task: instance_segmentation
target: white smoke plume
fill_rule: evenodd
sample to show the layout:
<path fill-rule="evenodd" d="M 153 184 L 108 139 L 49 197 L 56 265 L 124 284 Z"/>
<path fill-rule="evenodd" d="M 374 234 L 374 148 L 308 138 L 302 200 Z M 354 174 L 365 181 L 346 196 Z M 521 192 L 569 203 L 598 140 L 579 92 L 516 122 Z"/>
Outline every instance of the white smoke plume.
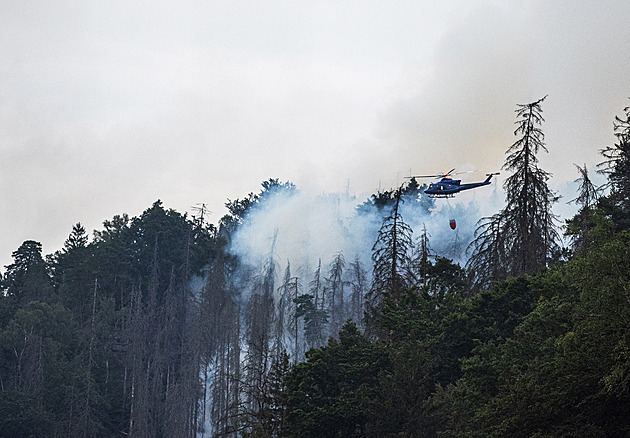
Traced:
<path fill-rule="evenodd" d="M 357 199 L 339 194 L 313 196 L 300 191 L 289 192 L 278 191 L 266 197 L 262 203 L 247 214 L 246 219 L 234 235 L 231 243 L 231 252 L 238 255 L 247 264 L 256 265 L 269 254 L 274 237 L 277 233 L 274 255 L 276 260 L 284 267 L 289 260 L 294 266 L 309 266 L 316 267 L 320 258 L 325 266 L 341 250 L 347 259 L 358 257 L 364 263 L 369 266 L 371 247 L 373 243 L 373 217 L 359 217 L 356 213 Z"/>
<path fill-rule="evenodd" d="M 309 280 L 320 259 L 324 268 L 341 251 L 348 262 L 358 259 L 370 273 L 372 268 L 371 255 L 373 246 L 384 217 L 390 214 L 391 209 L 387 206 L 380 211 L 374 207 L 358 209 L 369 197 L 359 198 L 340 193 L 321 195 L 315 195 L 298 190 L 290 191 L 279 190 L 264 197 L 263 201 L 249 212 L 233 237 L 230 250 L 248 265 L 257 266 L 269 256 L 275 235 L 274 258 L 282 271 L 289 261 L 294 275 L 302 276 L 302 280 Z M 462 196 L 462 202 L 458 198 L 448 199 L 436 199 L 430 211 L 418 207 L 418 201 L 406 198 L 401 207 L 400 211 L 405 221 L 414 231 L 414 239 L 418 238 L 426 227 L 434 255 L 446 257 L 463 266 L 466 261 L 466 249 L 471 240 L 478 221 L 485 215 L 492 215 L 501 208 L 498 204 L 503 200 L 492 189 L 481 188 L 485 196 L 467 195 Z M 451 229 L 450 220 L 455 220 L 456 229 Z"/>

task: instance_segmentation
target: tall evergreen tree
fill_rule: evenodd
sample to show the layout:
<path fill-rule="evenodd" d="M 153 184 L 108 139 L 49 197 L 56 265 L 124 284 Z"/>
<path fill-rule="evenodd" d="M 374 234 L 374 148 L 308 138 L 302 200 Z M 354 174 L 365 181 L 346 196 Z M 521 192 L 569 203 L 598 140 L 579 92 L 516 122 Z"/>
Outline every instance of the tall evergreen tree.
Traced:
<path fill-rule="evenodd" d="M 50 270 L 54 285 L 58 293 L 60 301 L 66 308 L 71 309 L 79 321 L 81 328 L 91 321 L 93 302 L 91 292 L 95 281 L 94 270 L 92 266 L 92 249 L 88 244 L 88 237 L 84 227 L 79 222 L 73 226 L 71 233 L 64 243 L 63 248 L 47 258 L 48 269 Z"/>
<path fill-rule="evenodd" d="M 274 298 L 276 270 L 275 253 L 276 233 L 273 238 L 270 251 L 260 276 L 254 280 L 253 290 L 246 307 L 245 323 L 246 327 L 245 339 L 247 347 L 245 361 L 242 368 L 245 373 L 244 380 L 240 384 L 244 392 L 244 399 L 241 404 L 241 412 L 246 423 L 260 415 L 264 405 L 266 396 L 263 392 L 266 384 L 273 357 L 272 344 L 274 340 L 273 335 L 278 333 L 275 329 L 276 313 Z M 276 347 L 279 346 L 276 336 Z"/>
<path fill-rule="evenodd" d="M 371 343 L 361 334 L 353 323 L 346 323 L 339 334 L 339 340 L 330 337 L 327 346 L 307 352 L 307 361 L 294 366 L 285 379 L 286 389 L 284 399 L 286 403 L 286 409 L 284 413 L 284 437 L 318 437 L 322 438 L 380 436 L 385 435 L 368 435 L 366 427 L 370 419 L 369 405 L 375 394 L 380 373 L 388 368 L 389 362 L 383 345 Z"/>
<path fill-rule="evenodd" d="M 423 223 L 422 231 L 416 243 L 413 258 L 409 267 L 408 268 L 408 277 L 413 279 L 413 284 L 417 286 L 423 286 L 427 284 L 431 263 L 430 259 L 434 255 L 430 244 L 429 233 L 427 232 L 426 225 Z"/>
<path fill-rule="evenodd" d="M 304 318 L 304 326 L 306 345 L 311 348 L 318 347 L 324 344 L 326 339 L 325 330 L 328 320 L 328 313 L 324 306 L 324 303 L 321 276 L 321 258 L 308 288 L 308 294 L 303 295 L 298 297 L 296 302 L 297 308 L 297 315 Z"/>
<path fill-rule="evenodd" d="M 328 306 L 330 314 L 330 335 L 336 337 L 337 337 L 344 321 L 344 288 L 343 271 L 345 267 L 345 259 L 342 252 L 338 252 L 335 256 L 329 267 L 329 276 L 327 279 L 329 285 L 328 290 L 328 295 L 329 299 Z"/>
<path fill-rule="evenodd" d="M 356 257 L 354 261 L 350 266 L 350 284 L 351 290 L 349 308 L 349 319 L 354 321 L 358 328 L 362 329 L 365 307 L 365 296 L 368 291 L 368 282 L 367 273 L 363 267 L 358 257 Z"/>
<path fill-rule="evenodd" d="M 504 212 L 508 223 L 516 225 L 508 240 L 508 257 L 511 275 L 532 274 L 542 267 L 546 265 L 551 249 L 557 244 L 558 236 L 554 221 L 555 217 L 550 213 L 551 205 L 559 199 L 546 184 L 551 174 L 539 168 L 537 154 L 541 149 L 547 152 L 544 142 L 544 134 L 539 126 L 543 121 L 541 104 L 547 96 L 533 103 L 517 105 L 517 128 L 514 133 L 522 136 L 507 150 L 508 154 L 503 169 L 514 173 L 503 182 L 507 195 L 507 206 Z"/>
<path fill-rule="evenodd" d="M 400 298 L 408 285 L 408 276 L 411 252 L 413 247 L 412 230 L 404 221 L 400 212 L 401 196 L 401 188 L 396 193 L 396 201 L 389 216 L 384 218 L 375 243 L 372 248 L 373 274 L 372 285 L 367 297 L 365 318 L 366 330 L 371 336 L 380 336 L 377 321 L 387 298 L 395 300 Z"/>
<path fill-rule="evenodd" d="M 42 247 L 41 243 L 31 240 L 27 240 L 15 251 L 11 254 L 15 262 L 7 266 L 3 282 L 3 287 L 7 296 L 15 300 L 18 305 L 24 305 L 31 301 L 44 301 L 52 299 L 52 288 L 51 281 L 48 275 L 46 265 L 42 256 Z"/>
<path fill-rule="evenodd" d="M 412 230 L 405 222 L 400 212 L 401 198 L 401 190 L 398 190 L 395 203 L 389 216 L 385 217 L 372 250 L 372 259 L 374 264 L 373 273 L 372 299 L 379 299 L 376 297 L 386 294 L 394 298 L 401 295 L 402 291 L 407 286 L 407 270 L 409 263 L 410 252 L 413 246 L 412 235 Z"/>
<path fill-rule="evenodd" d="M 600 164 L 601 171 L 608 176 L 609 180 L 610 193 L 608 197 L 602 200 L 604 208 L 612 217 L 616 227 L 619 230 L 630 228 L 630 106 L 623 109 L 625 113 L 623 117 L 616 116 L 613 124 L 615 137 L 617 138 L 616 143 L 603 149 L 601 152 L 606 160 Z"/>
<path fill-rule="evenodd" d="M 518 104 L 516 111 L 517 117 L 515 135 L 520 136 L 516 142 L 508 149 L 503 169 L 513 173 L 504 182 L 507 206 L 495 216 L 482 219 L 476 231 L 476 239 L 471 243 L 472 255 L 468 270 L 475 270 L 475 278 L 478 283 L 483 283 L 493 279 L 481 274 L 486 271 L 493 276 L 517 276 L 523 274 L 532 274 L 547 265 L 552 251 L 556 248 L 559 237 L 555 224 L 556 218 L 551 211 L 552 204 L 559 199 L 548 186 L 547 182 L 551 174 L 539 168 L 537 154 L 540 150 L 547 151 L 544 142 L 544 135 L 540 127 L 543 121 L 541 104 L 547 96 L 528 104 Z M 505 269 L 497 270 L 491 266 L 498 257 Z M 505 251 L 505 260 L 501 254 L 495 251 Z"/>
<path fill-rule="evenodd" d="M 310 294 L 305 294 L 297 297 L 295 301 L 296 307 L 296 314 L 297 318 L 303 318 L 304 336 L 307 348 L 316 348 L 322 346 L 325 340 L 324 331 L 325 326 L 328 321 L 328 313 L 323 309 L 315 304 L 315 297 Z"/>

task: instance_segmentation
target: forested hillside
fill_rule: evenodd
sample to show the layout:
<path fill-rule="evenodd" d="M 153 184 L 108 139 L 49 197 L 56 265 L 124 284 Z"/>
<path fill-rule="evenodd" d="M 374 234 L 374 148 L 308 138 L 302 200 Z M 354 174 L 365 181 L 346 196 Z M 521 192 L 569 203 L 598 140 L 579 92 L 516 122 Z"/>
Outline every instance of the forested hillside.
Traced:
<path fill-rule="evenodd" d="M 297 186 L 274 179 L 263 182 L 261 192 L 226 202 L 228 213 L 215 226 L 207 222 L 203 210 L 191 217 L 155 203 L 138 216 L 116 215 L 90 236 L 81 224 L 74 225 L 62 249 L 44 257 L 40 243 L 29 239 L 13 252 L 13 262 L 2 271 L 0 301 L 0 437 L 490 437 L 630 437 L 630 108 L 614 121 L 615 144 L 603 147 L 600 169 L 607 177 L 606 187 L 595 187 L 585 164 L 578 169 L 577 215 L 561 223 L 551 210 L 559 198 L 546 184 L 552 175 L 538 167 L 538 154 L 545 151 L 541 100 L 517 106 L 516 141 L 506 152 L 505 208 L 453 237 L 431 236 L 423 222 L 435 215 L 435 201 L 427 197 L 415 178 L 395 190 L 379 192 L 346 215 L 338 199 L 323 199 L 311 210 L 301 203 Z M 308 211 L 308 226 L 316 224 L 330 235 L 308 235 L 288 210 L 281 211 L 282 220 L 268 220 L 289 204 Z"/>

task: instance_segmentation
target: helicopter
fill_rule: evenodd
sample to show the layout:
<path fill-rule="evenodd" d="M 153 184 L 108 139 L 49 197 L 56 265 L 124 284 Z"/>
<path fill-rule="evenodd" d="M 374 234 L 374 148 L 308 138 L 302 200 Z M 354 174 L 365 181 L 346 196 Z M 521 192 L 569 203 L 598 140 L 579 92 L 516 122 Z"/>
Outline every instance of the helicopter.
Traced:
<path fill-rule="evenodd" d="M 411 178 L 441 178 L 439 182 L 429 184 L 429 187 L 423 192 L 434 198 L 450 198 L 461 191 L 475 188 L 491 184 L 491 179 L 493 175 L 498 175 L 500 172 L 490 173 L 486 174 L 487 178 L 481 182 L 461 184 L 461 180 L 452 179 L 449 175 L 456 175 L 469 172 L 453 173 L 455 169 L 452 169 L 448 172 L 443 174 L 431 175 L 421 175 L 410 177 Z"/>

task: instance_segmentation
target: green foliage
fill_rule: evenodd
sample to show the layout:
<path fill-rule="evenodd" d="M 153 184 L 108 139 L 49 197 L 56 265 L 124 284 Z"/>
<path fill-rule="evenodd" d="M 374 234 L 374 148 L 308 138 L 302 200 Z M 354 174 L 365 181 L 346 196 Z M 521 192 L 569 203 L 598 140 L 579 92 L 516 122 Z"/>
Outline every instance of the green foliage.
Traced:
<path fill-rule="evenodd" d="M 378 374 L 389 366 L 384 347 L 368 342 L 353 323 L 347 323 L 339 334 L 339 342 L 331 337 L 327 346 L 307 352 L 307 362 L 296 365 L 287 376 L 287 405 L 284 437 L 356 437 L 365 436 L 370 410 L 369 400 L 373 398 L 377 388 Z"/>
<path fill-rule="evenodd" d="M 372 259 L 374 264 L 373 275 L 373 307 L 378 307 L 384 296 L 399 296 L 407 285 L 407 271 L 410 260 L 410 253 L 413 245 L 411 228 L 405 223 L 400 211 L 401 193 L 399 189 L 396 200 L 389 216 L 384 218 L 375 243 L 372 249 Z"/>
<path fill-rule="evenodd" d="M 311 436 L 318 423 L 320 436 L 339 436 L 329 430 L 341 430 L 348 436 L 410 437 L 417 436 L 625 436 L 628 432 L 623 419 L 629 408 L 628 314 L 630 310 L 623 285 L 629 283 L 628 273 L 619 271 L 627 262 L 629 235 L 621 235 L 581 258 L 533 277 L 522 277 L 499 283 L 489 290 L 468 298 L 458 285 L 441 294 L 428 287 L 420 291 L 409 290 L 400 299 L 387 301 L 380 322 L 389 333 L 387 345 L 363 344 L 362 350 L 379 349 L 386 365 L 373 372 L 371 378 L 362 381 L 360 401 L 348 395 L 356 411 L 347 412 L 335 405 L 341 391 L 339 387 L 349 380 L 338 363 L 337 357 L 344 357 L 335 340 L 322 349 L 310 351 L 307 362 L 296 366 L 289 376 L 286 430 L 293 436 Z M 362 426 L 352 430 L 342 429 L 337 423 L 340 409 L 348 417 L 367 418 Z M 440 283 L 461 285 L 461 277 L 454 268 L 436 270 Z M 361 417 L 364 406 L 369 415 Z"/>
<path fill-rule="evenodd" d="M 47 272 L 46 265 L 41 255 L 42 248 L 41 243 L 27 239 L 18 249 L 12 253 L 14 259 L 13 263 L 7 266 L 2 285 L 5 292 L 8 297 L 13 297 L 16 305 L 25 305 L 34 300 L 46 301 L 53 300 L 50 279 Z"/>
<path fill-rule="evenodd" d="M 138 217 L 118 216 L 104 223 L 104 230 L 96 232 L 92 243 L 80 223 L 74 226 L 62 249 L 43 260 L 39 242 L 26 241 L 13 253 L 14 261 L 3 275 L 0 302 L 0 435 L 15 436 L 109 436 L 130 432 L 137 436 L 193 436 L 194 414 L 198 399 L 194 386 L 199 376 L 198 352 L 192 347 L 201 345 L 192 326 L 197 323 L 197 305 L 190 292 L 189 282 L 221 247 L 212 228 L 171 210 L 164 209 L 159 201 Z"/>
<path fill-rule="evenodd" d="M 606 174 L 609 180 L 607 186 L 611 189 L 609 195 L 602 199 L 601 205 L 613 219 L 617 230 L 622 230 L 630 228 L 630 107 L 625 107 L 623 116 L 616 116 L 613 124 L 615 137 L 617 138 L 617 142 L 611 146 L 605 147 L 601 152 L 605 159 L 600 165 L 602 173 Z"/>
<path fill-rule="evenodd" d="M 317 307 L 314 296 L 309 294 L 304 294 L 297 297 L 294 301 L 297 307 L 296 317 L 300 318 L 304 318 L 305 325 L 304 330 L 307 343 L 310 346 L 318 346 L 322 344 L 324 328 L 328 320 L 328 312 L 325 310 Z"/>
<path fill-rule="evenodd" d="M 83 403 L 78 404 L 75 395 L 81 385 L 86 370 L 85 363 L 80 361 L 81 347 L 78 328 L 70 312 L 59 304 L 50 304 L 33 301 L 18 310 L 5 328 L 0 333 L 0 376 L 2 376 L 2 395 L 0 399 L 0 430 L 8 436 L 57 436 L 64 435 L 80 422 L 79 415 Z M 85 426 L 95 432 L 91 436 L 97 436 L 96 432 L 103 427 L 98 418 L 93 417 Z"/>
<path fill-rule="evenodd" d="M 407 184 L 403 184 L 400 189 L 401 200 L 410 208 L 418 211 L 418 215 L 430 214 L 430 210 L 435 207 L 435 200 L 424 193 L 427 186 L 426 184 L 419 185 L 415 177 L 411 177 Z M 371 195 L 371 197 L 357 208 L 358 214 L 369 214 L 375 210 L 380 213 L 385 209 L 386 211 L 392 209 L 396 203 L 398 190 L 385 190 Z"/>
<path fill-rule="evenodd" d="M 241 432 L 243 437 L 250 438 L 270 438 L 279 436 L 283 431 L 284 420 L 286 408 L 286 377 L 290 369 L 289 360 L 289 356 L 284 350 L 273 360 L 269 371 L 263 380 L 254 410 L 251 410 L 242 416 Z"/>
<path fill-rule="evenodd" d="M 606 437 L 629 436 L 630 398 L 630 235 L 612 209 L 626 208 L 613 196 L 600 199 L 596 209 L 592 191 L 580 200 L 589 218 L 576 217 L 570 225 L 580 233 L 580 250 L 569 260 L 531 276 L 514 277 L 470 292 L 463 269 L 449 260 L 424 254 L 411 263 L 411 236 L 396 208 L 383 225 L 380 245 L 375 246 L 379 280 L 372 292 L 382 293 L 375 324 L 383 335 L 373 343 L 350 321 L 322 347 L 308 351 L 306 361 L 291 366 L 280 341 L 271 349 L 274 336 L 281 338 L 275 299 L 280 294 L 296 333 L 303 327 L 307 345 L 321 346 L 330 309 L 338 320 L 346 311 L 337 300 L 350 298 L 353 318 L 361 312 L 366 276 L 356 258 L 345 276 L 340 254 L 330 267 L 329 278 L 322 282 L 321 261 L 306 294 L 299 294 L 298 279 L 287 269 L 283 286 L 276 290 L 273 248 L 265 270 L 253 282 L 250 302 L 241 299 L 233 272 L 239 261 L 222 251 L 225 242 L 211 227 L 155 203 L 138 217 L 114 216 L 90 241 L 81 224 L 75 225 L 62 249 L 43 260 L 39 242 L 26 241 L 13 253 L 14 261 L 3 276 L 0 298 L 0 436 L 198 436 L 205 412 L 213 416 L 214 432 L 227 436 L 272 437 Z M 230 221 L 235 227 L 278 190 L 293 192 L 293 184 L 270 180 L 264 183 L 262 194 L 232 204 Z M 488 228 L 488 252 L 507 244 L 499 234 Z M 410 183 L 407 188 L 409 199 L 417 199 L 421 187 Z M 326 306 L 334 287 L 335 306 Z M 218 404 L 206 409 L 210 394 Z"/>
<path fill-rule="evenodd" d="M 500 321 L 478 310 L 473 313 L 484 323 L 477 332 L 470 331 L 478 340 L 472 356 L 462 362 L 463 376 L 456 384 L 437 392 L 431 401 L 444 412 L 442 436 L 512 436 L 516 437 L 549 436 L 628 436 L 629 430 L 625 419 L 630 412 L 628 345 L 630 306 L 625 289 L 630 282 L 627 270 L 630 240 L 628 234 L 622 233 L 612 239 L 608 238 L 595 248 L 567 264 L 529 279 L 517 280 L 490 292 L 500 301 L 493 300 L 500 307 L 484 304 L 496 315 L 512 315 L 501 328 Z M 519 296 L 531 297 L 525 301 L 514 299 Z"/>

